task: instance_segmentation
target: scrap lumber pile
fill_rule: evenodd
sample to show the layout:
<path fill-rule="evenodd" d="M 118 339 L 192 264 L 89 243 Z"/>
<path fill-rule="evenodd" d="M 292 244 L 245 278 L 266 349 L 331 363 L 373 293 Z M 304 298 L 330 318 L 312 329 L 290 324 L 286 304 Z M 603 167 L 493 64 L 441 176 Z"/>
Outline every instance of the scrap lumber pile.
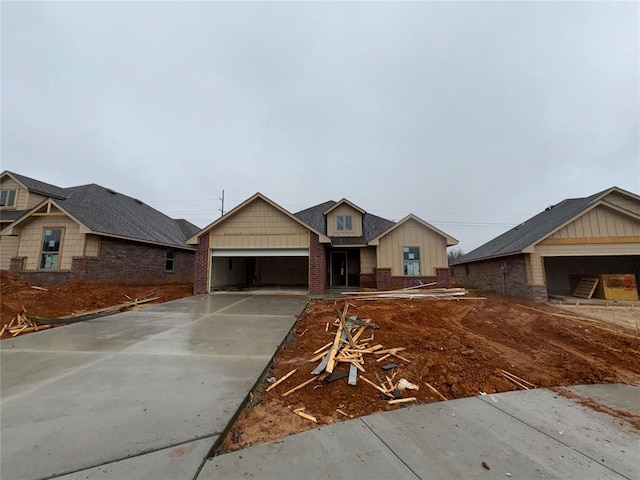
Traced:
<path fill-rule="evenodd" d="M 462 288 L 427 288 L 434 284 L 421 284 L 419 285 L 398 290 L 378 291 L 366 291 L 342 292 L 342 294 L 361 300 L 390 299 L 440 299 L 449 300 L 472 299 L 482 299 L 478 297 L 466 297 L 467 293 L 466 289 Z"/>
<path fill-rule="evenodd" d="M 34 332 L 52 327 L 49 325 L 39 325 L 34 321 L 30 319 L 26 316 L 26 310 L 23 306 L 23 313 L 18 313 L 11 321 L 0 330 L 0 337 L 7 331 L 14 337 L 24 333 Z"/>
<path fill-rule="evenodd" d="M 336 329 L 332 341 L 314 351 L 308 362 L 319 364 L 310 372 L 311 378 L 284 391 L 280 396 L 285 397 L 315 382 L 329 383 L 346 378 L 348 385 L 355 386 L 359 380 L 376 390 L 381 398 L 391 405 L 416 401 L 416 397 L 405 397 L 404 390 L 416 390 L 420 388 L 404 379 L 396 379 L 397 361 L 408 365 L 412 361 L 401 354 L 406 347 L 396 347 L 388 348 L 374 342 L 375 330 L 379 327 L 369 319 L 360 319 L 356 316 L 347 316 L 349 303 L 345 302 L 343 310 L 336 308 L 338 317 L 335 322 L 326 324 L 325 331 L 329 331 L 330 325 Z M 268 392 L 286 382 L 298 369 L 293 369 L 269 386 L 264 392 Z M 298 408 L 292 412 L 311 421 L 315 421 L 307 414 L 302 415 L 304 408 Z M 338 368 L 342 364 L 348 364 L 348 370 Z M 338 413 L 349 417 L 345 412 L 338 409 Z M 376 381 L 370 379 L 373 374 Z"/>

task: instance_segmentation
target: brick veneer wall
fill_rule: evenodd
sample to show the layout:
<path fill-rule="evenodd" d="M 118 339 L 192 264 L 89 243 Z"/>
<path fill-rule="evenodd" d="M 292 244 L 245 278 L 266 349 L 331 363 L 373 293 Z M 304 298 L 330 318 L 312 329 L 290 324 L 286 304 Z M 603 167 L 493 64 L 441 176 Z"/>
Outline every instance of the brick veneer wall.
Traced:
<path fill-rule="evenodd" d="M 360 288 L 375 288 L 376 283 L 375 282 L 375 274 L 371 273 L 360 273 L 359 278 L 360 276 L 360 282 L 359 284 Z"/>
<path fill-rule="evenodd" d="M 324 245 L 320 244 L 318 235 L 312 232 L 309 232 L 309 294 L 323 294 L 326 288 L 327 272 L 326 250 Z"/>
<path fill-rule="evenodd" d="M 167 247 L 153 245 L 106 237 L 101 237 L 100 257 L 73 257 L 70 270 L 56 271 L 23 270 L 24 261 L 22 257 L 11 258 L 10 271 L 32 283 L 40 285 L 57 285 L 73 281 L 100 282 L 112 282 L 131 284 L 151 284 L 188 283 L 192 281 L 194 258 L 194 251 L 175 249 L 174 272 L 167 272 L 165 268 Z"/>
<path fill-rule="evenodd" d="M 448 288 L 451 286 L 451 270 L 448 268 L 440 268 L 436 269 L 436 276 L 395 276 L 391 275 L 391 268 L 382 267 L 374 269 L 374 282 L 373 287 L 382 290 L 400 289 L 419 285 L 421 283 L 425 284 L 430 283 L 436 283 L 437 287 Z"/>
<path fill-rule="evenodd" d="M 198 243 L 196 249 L 194 271 L 194 294 L 200 294 L 207 293 L 207 278 L 210 265 L 209 233 L 208 232 L 201 235 L 198 239 Z"/>
<path fill-rule="evenodd" d="M 505 257 L 475 262 L 453 266 L 455 283 L 460 286 L 509 295 L 525 297 L 537 301 L 547 301 L 546 287 L 542 285 L 532 285 L 528 283 L 526 271 L 526 254 L 518 254 Z M 506 275 L 504 268 L 506 266 Z"/>

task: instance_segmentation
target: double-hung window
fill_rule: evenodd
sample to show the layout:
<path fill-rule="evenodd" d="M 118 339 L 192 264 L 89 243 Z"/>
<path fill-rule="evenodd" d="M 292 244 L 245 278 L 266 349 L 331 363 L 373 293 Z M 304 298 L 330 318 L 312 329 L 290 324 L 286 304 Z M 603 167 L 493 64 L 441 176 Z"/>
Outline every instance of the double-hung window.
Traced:
<path fill-rule="evenodd" d="M 11 207 L 15 206 L 16 190 L 0 190 L 0 207 Z"/>
<path fill-rule="evenodd" d="M 40 269 L 51 270 L 59 269 L 59 261 L 60 247 L 62 235 L 62 229 L 45 229 L 44 231 L 40 263 Z"/>
<path fill-rule="evenodd" d="M 168 248 L 166 252 L 166 255 L 165 270 L 169 272 L 173 272 L 174 270 L 175 258 L 175 249 L 173 248 Z"/>
<path fill-rule="evenodd" d="M 420 275 L 420 247 L 403 247 L 403 269 L 404 275 Z"/>
<path fill-rule="evenodd" d="M 349 231 L 353 230 L 353 219 L 351 215 L 337 215 L 336 220 L 337 218 L 337 222 L 336 227 L 337 231 Z"/>

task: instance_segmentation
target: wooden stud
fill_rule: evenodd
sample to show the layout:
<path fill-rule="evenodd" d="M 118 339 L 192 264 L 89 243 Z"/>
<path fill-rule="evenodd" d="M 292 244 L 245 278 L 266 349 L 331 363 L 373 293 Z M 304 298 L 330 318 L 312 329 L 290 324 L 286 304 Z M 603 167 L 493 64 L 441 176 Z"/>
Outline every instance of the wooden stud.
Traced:
<path fill-rule="evenodd" d="M 330 342 L 328 343 L 322 347 L 313 352 L 313 354 L 317 354 L 324 351 L 329 348 L 332 344 L 334 342 Z"/>
<path fill-rule="evenodd" d="M 384 356 L 377 359 L 376 362 L 380 362 L 386 359 L 392 355 L 390 353 L 385 355 Z"/>
<path fill-rule="evenodd" d="M 271 385 L 264 391 L 268 392 L 274 388 L 278 385 L 283 382 L 297 371 L 297 369 L 295 369 L 291 370 L 291 371 Z"/>
<path fill-rule="evenodd" d="M 311 421 L 317 424 L 318 422 L 316 418 L 314 416 L 307 414 L 300 410 L 294 410 L 293 413 L 301 417 Z"/>
<path fill-rule="evenodd" d="M 340 342 L 343 326 L 342 328 L 342 324 L 340 324 L 336 333 L 333 345 L 330 350 L 328 356 L 329 354 L 326 370 L 327 372 L 332 373 L 335 366 L 335 356 L 337 353 Z"/>

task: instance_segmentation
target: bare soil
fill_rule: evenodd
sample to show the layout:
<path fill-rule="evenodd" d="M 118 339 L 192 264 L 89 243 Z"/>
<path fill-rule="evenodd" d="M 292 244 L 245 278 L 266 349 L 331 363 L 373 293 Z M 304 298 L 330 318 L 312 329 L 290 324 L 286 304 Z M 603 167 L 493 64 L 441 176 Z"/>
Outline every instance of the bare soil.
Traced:
<path fill-rule="evenodd" d="M 0 328 L 10 322 L 12 318 L 25 309 L 28 315 L 32 315 L 44 318 L 56 318 L 87 311 L 119 305 L 127 302 L 131 299 L 141 298 L 154 292 L 157 299 L 144 305 L 149 305 L 163 302 L 192 295 L 192 284 L 152 285 L 140 285 L 101 283 L 70 283 L 58 286 L 44 287 L 46 289 L 34 288 L 30 283 L 3 270 L 0 270 Z M 5 332 L 1 338 L 10 338 L 11 334 Z"/>
<path fill-rule="evenodd" d="M 377 384 L 375 374 L 391 374 L 380 367 L 392 361 L 397 364 L 395 380 L 402 378 L 420 386 L 420 391 L 407 391 L 406 396 L 416 396 L 419 403 L 440 401 L 425 385 L 427 381 L 448 399 L 521 389 L 504 377 L 500 370 L 506 370 L 540 387 L 554 387 L 580 384 L 611 383 L 640 384 L 640 338 L 598 326 L 592 322 L 564 319 L 520 307 L 516 303 L 534 304 L 499 296 L 490 296 L 483 300 L 410 300 L 390 299 L 370 301 L 352 300 L 348 315 L 369 318 L 379 326 L 372 344 L 382 344 L 385 348 L 406 347 L 401 353 L 410 363 L 394 358 L 379 363 L 373 354 L 365 355 L 365 377 Z M 337 318 L 334 301 L 315 301 L 296 324 L 294 341 L 280 350 L 269 372 L 277 380 L 296 367 L 298 372 L 265 394 L 266 382 L 255 391 L 249 406 L 242 411 L 221 444 L 219 452 L 235 450 L 317 427 L 315 423 L 293 414 L 294 409 L 304 407 L 304 412 L 317 417 L 320 426 L 346 420 L 336 409 L 355 417 L 400 408 L 408 404 L 389 405 L 374 388 L 359 379 L 357 386 L 348 386 L 346 378 L 329 383 L 318 380 L 284 398 L 283 393 L 309 379 L 317 363 L 308 363 L 314 351 L 333 340 L 336 328 L 332 326 L 325 332 L 327 322 L 332 322 Z M 337 365 L 335 372 L 348 369 L 347 362 Z"/>

